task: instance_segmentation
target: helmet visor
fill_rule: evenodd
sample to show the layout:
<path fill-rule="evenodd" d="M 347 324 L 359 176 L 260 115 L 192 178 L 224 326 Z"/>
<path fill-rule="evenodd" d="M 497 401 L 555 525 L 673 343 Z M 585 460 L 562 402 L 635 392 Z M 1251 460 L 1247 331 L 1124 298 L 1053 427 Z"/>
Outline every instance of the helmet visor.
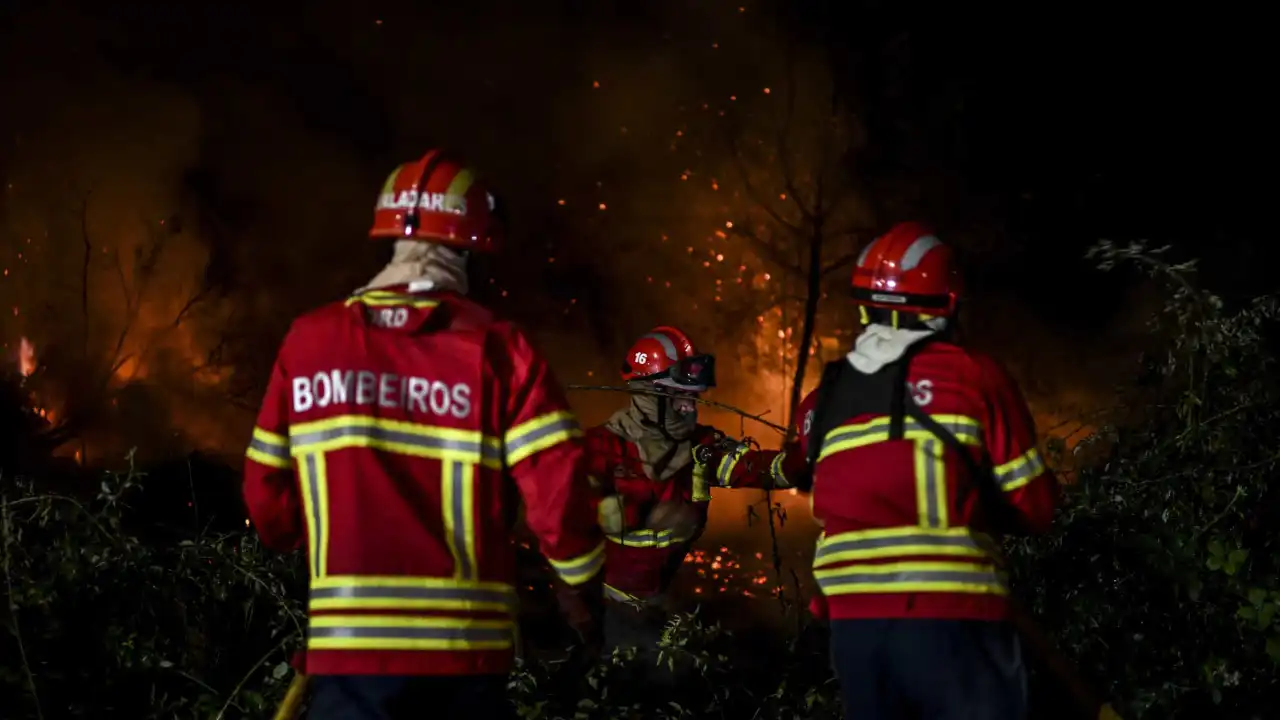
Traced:
<path fill-rule="evenodd" d="M 676 387 L 701 388 L 710 388 L 716 386 L 715 367 L 715 360 L 714 355 L 706 354 L 683 359 L 667 370 L 666 376 Z"/>

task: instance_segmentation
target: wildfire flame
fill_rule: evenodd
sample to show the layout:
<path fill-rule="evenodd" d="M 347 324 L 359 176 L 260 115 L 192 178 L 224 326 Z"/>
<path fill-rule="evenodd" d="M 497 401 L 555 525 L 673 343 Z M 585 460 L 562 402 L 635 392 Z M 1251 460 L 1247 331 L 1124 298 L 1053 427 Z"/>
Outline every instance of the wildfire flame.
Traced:
<path fill-rule="evenodd" d="M 19 350 L 19 368 L 20 372 L 23 377 L 28 377 L 36 371 L 37 363 L 37 359 L 34 345 L 26 337 L 22 337 L 20 341 Z"/>

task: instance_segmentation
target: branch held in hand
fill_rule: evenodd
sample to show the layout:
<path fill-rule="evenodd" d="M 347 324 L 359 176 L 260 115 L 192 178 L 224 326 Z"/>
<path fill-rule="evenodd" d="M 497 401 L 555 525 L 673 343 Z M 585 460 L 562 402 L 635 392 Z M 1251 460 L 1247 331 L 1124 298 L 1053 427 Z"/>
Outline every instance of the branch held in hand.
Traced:
<path fill-rule="evenodd" d="M 776 424 L 764 419 L 768 411 L 758 414 L 752 414 L 734 406 L 697 397 L 692 397 L 656 390 L 640 389 L 615 386 L 570 385 L 566 388 L 571 391 L 606 391 L 648 395 L 673 398 L 692 399 L 694 402 L 737 414 L 744 418 L 758 422 L 784 435 L 788 432 L 784 426 Z"/>

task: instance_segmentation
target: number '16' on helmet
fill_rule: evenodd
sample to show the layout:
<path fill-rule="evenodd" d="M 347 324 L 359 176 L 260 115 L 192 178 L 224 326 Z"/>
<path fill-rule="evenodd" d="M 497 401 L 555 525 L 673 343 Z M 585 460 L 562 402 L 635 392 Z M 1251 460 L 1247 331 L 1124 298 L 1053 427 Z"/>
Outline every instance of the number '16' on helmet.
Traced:
<path fill-rule="evenodd" d="M 486 183 L 477 177 L 472 169 L 439 150 L 430 150 L 418 160 L 400 164 L 388 177 L 376 202 L 373 223 L 369 233 L 371 238 L 416 239 L 474 252 L 493 252 L 499 249 L 503 227 L 495 200 Z"/>

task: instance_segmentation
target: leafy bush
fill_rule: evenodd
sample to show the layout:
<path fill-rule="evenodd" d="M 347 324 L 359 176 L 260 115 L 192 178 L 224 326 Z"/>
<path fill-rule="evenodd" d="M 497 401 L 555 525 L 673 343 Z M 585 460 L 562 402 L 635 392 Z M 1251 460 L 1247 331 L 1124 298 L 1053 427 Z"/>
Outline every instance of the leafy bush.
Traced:
<path fill-rule="evenodd" d="M 1141 244 L 1120 247 L 1103 242 L 1090 251 L 1105 271 L 1124 263 L 1139 268 L 1169 290 L 1164 309 L 1152 327 L 1168 343 L 1162 355 L 1148 358 L 1148 376 L 1155 379 L 1142 401 L 1137 421 L 1104 427 L 1091 441 L 1106 446 L 1100 459 L 1083 467 L 1050 536 L 1016 545 L 1013 557 L 1020 587 L 1051 632 L 1120 699 L 1125 717 L 1263 718 L 1280 691 L 1280 604 L 1275 519 L 1258 516 L 1279 461 L 1280 399 L 1270 338 L 1279 307 L 1274 297 L 1262 297 L 1234 310 L 1192 282 L 1193 263 L 1172 264 L 1164 259 L 1164 249 L 1149 250 Z"/>
<path fill-rule="evenodd" d="M 1148 361 L 1148 381 L 1121 398 L 1134 412 L 1097 432 L 1054 529 L 1048 537 L 1008 543 L 1018 588 L 1061 646 L 1105 684 L 1126 718 L 1264 718 L 1264 703 L 1276 695 L 1280 644 L 1276 491 L 1267 491 L 1280 454 L 1272 441 L 1280 425 L 1270 332 L 1279 308 L 1270 297 L 1234 309 L 1190 282 L 1191 264 L 1168 264 L 1160 251 L 1103 244 L 1093 250 L 1105 269 L 1131 263 L 1171 289 L 1157 331 L 1166 352 Z M 137 514 L 142 487 L 173 480 L 130 471 L 107 474 L 94 498 L 73 497 L 4 476 L 2 504 L 4 629 L 0 642 L 0 703 L 6 717 L 269 718 L 292 674 L 286 661 L 301 639 L 306 577 L 298 558 L 264 551 L 246 531 L 174 539 Z M 661 661 L 682 670 L 669 692 L 656 693 L 636 681 L 652 662 L 624 651 L 588 670 L 572 663 L 532 658 L 513 674 L 509 689 L 524 719 L 717 718 L 820 720 L 839 718 L 838 696 L 827 665 L 822 628 L 810 625 L 793 638 L 726 633 L 705 612 L 674 616 L 660 647 Z"/>
<path fill-rule="evenodd" d="M 140 491 L 146 475 L 132 470 L 105 475 L 95 497 L 83 500 L 67 495 L 42 493 L 27 480 L 8 481 L 0 504 L 5 605 L 3 637 L 0 641 L 0 695 L 6 718 L 114 717 L 147 718 L 268 717 L 288 681 L 286 661 L 300 635 L 304 620 L 298 598 L 304 597 L 305 578 L 291 559 L 262 549 L 256 540 L 244 533 L 178 541 L 143 542 L 145 526 L 130 517 L 127 502 Z"/>

